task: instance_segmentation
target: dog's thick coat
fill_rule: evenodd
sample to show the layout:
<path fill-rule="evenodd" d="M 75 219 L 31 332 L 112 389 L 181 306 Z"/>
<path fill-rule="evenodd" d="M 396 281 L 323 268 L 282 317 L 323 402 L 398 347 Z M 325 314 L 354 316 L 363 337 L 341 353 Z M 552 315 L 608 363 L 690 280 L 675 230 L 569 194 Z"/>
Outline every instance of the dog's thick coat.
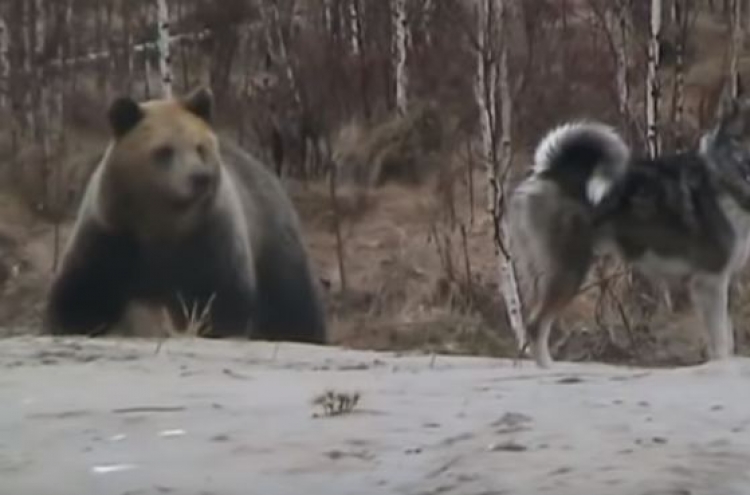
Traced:
<path fill-rule="evenodd" d="M 552 363 L 548 342 L 551 325 L 577 293 L 599 248 L 614 249 L 625 260 L 651 277 L 678 278 L 689 282 L 694 304 L 708 331 L 710 359 L 721 359 L 732 355 L 734 346 L 732 326 L 728 313 L 728 288 L 731 277 L 745 264 L 750 244 L 750 109 L 746 103 L 729 101 L 723 105 L 718 124 L 702 138 L 700 150 L 653 159 L 633 158 L 623 140 L 610 128 L 598 123 L 583 122 L 566 124 L 549 132 L 538 145 L 532 172 L 513 193 L 508 212 L 508 235 L 518 274 L 532 355 L 539 366 L 546 367 Z"/>
<path fill-rule="evenodd" d="M 45 327 L 54 334 L 97 334 L 120 322 L 130 301 L 166 306 L 180 326 L 186 323 L 184 308 L 208 308 L 209 336 L 243 336 L 261 339 L 322 343 L 326 341 L 326 323 L 317 281 L 301 237 L 298 216 L 282 185 L 262 164 L 226 140 L 220 142 L 210 125 L 213 101 L 210 91 L 202 87 L 183 99 L 157 100 L 141 103 L 123 97 L 113 103 L 108 114 L 114 137 L 88 183 L 60 268 L 49 291 Z"/>

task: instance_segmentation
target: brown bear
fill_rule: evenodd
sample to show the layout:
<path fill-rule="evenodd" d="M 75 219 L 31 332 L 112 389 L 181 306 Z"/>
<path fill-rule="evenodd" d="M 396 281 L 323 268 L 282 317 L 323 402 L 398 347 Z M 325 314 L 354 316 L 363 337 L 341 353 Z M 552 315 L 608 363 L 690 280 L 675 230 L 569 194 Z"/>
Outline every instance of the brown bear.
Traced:
<path fill-rule="evenodd" d="M 164 306 L 184 326 L 184 308 L 208 309 L 208 335 L 216 337 L 241 336 L 257 339 L 320 343 L 326 342 L 326 324 L 319 283 L 313 275 L 310 260 L 302 240 L 297 212 L 278 179 L 260 162 L 224 139 L 219 139 L 212 127 L 213 98 L 209 89 L 201 87 L 184 97 L 141 102 L 123 96 L 112 103 L 108 115 L 113 137 L 87 185 L 62 262 L 49 290 L 44 327 L 52 334 L 102 334 L 122 320 L 130 302 Z"/>

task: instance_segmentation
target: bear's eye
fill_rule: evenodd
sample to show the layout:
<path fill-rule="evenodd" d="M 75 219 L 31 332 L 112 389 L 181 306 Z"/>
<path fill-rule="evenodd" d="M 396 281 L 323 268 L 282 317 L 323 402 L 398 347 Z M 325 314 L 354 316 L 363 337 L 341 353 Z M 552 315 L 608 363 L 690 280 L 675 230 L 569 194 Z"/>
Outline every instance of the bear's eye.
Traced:
<path fill-rule="evenodd" d="M 206 148 L 203 144 L 199 144 L 196 146 L 196 150 L 201 159 L 205 161 L 207 155 L 207 151 Z"/>
<path fill-rule="evenodd" d="M 157 148 L 153 151 L 153 157 L 156 162 L 162 165 L 167 165 L 171 162 L 174 155 L 174 148 L 168 145 L 164 145 Z"/>

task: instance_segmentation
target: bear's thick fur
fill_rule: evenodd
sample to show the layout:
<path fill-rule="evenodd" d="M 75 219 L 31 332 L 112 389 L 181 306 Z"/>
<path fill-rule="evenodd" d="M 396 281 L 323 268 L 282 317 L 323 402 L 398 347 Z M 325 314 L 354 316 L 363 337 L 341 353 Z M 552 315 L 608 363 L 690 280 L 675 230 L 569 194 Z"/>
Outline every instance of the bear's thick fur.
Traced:
<path fill-rule="evenodd" d="M 231 143 L 218 139 L 211 126 L 213 100 L 210 90 L 201 87 L 186 97 L 137 103 L 126 96 L 115 101 L 108 110 L 113 139 L 89 181 L 60 268 L 51 285 L 46 308 L 45 327 L 52 334 L 101 334 L 120 322 L 130 301 L 166 306 L 179 323 L 186 324 L 184 308 L 210 308 L 209 336 L 245 336 L 257 339 L 320 343 L 326 342 L 326 322 L 319 288 L 301 237 L 298 217 L 293 205 L 277 178 L 262 164 Z"/>

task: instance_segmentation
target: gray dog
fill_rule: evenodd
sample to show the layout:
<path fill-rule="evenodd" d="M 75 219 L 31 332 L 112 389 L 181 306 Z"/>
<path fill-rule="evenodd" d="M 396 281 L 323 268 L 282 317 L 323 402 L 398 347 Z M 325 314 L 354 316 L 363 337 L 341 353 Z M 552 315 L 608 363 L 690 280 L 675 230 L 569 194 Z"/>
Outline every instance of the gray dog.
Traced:
<path fill-rule="evenodd" d="M 726 359 L 734 353 L 733 329 L 728 313 L 728 289 L 731 277 L 745 264 L 750 246 L 750 103 L 726 98 L 720 104 L 718 124 L 702 137 L 699 149 L 655 159 L 635 158 L 617 132 L 604 124 L 592 122 L 569 123 L 553 129 L 542 139 L 535 152 L 533 169 L 511 195 L 507 218 L 509 245 L 516 266 L 527 325 L 526 331 L 533 358 L 540 367 L 549 367 L 552 362 L 548 342 L 551 324 L 578 292 L 598 250 L 612 250 L 647 276 L 688 280 L 694 307 L 700 315 L 708 333 L 710 360 Z"/>

